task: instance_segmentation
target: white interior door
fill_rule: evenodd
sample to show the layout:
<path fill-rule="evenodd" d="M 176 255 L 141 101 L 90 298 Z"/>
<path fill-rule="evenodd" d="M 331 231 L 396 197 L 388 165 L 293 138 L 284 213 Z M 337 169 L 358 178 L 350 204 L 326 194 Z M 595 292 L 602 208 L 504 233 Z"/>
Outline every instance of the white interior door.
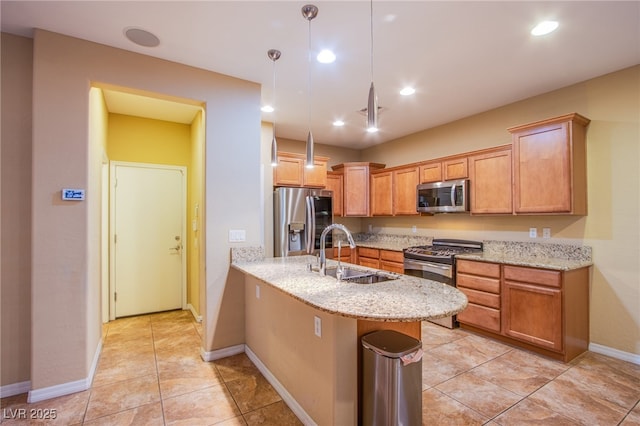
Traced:
<path fill-rule="evenodd" d="M 185 256 L 183 240 L 185 236 L 186 170 L 182 167 L 124 163 L 113 163 L 111 169 L 112 195 L 112 236 L 111 240 L 113 317 L 119 317 L 184 308 L 185 284 Z"/>

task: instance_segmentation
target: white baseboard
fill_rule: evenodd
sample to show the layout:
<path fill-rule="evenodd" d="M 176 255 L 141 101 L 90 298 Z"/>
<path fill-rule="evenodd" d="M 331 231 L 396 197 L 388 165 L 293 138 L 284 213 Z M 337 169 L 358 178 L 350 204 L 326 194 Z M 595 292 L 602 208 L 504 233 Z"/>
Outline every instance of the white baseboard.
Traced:
<path fill-rule="evenodd" d="M 187 308 L 192 314 L 197 323 L 201 323 L 203 319 L 201 315 L 198 315 L 197 311 L 195 309 L 191 304 L 187 304 Z"/>
<path fill-rule="evenodd" d="M 17 383 L 1 386 L 0 387 L 0 398 L 4 398 L 29 392 L 31 388 L 31 381 L 25 381 Z"/>
<path fill-rule="evenodd" d="M 29 403 L 33 403 L 53 398 L 87 390 L 90 389 L 97 367 L 102 348 L 102 339 L 99 340 L 89 372 L 88 376 L 83 379 L 39 389 L 31 390 L 30 389 L 27 401 Z"/>
<path fill-rule="evenodd" d="M 245 352 L 247 355 L 256 366 L 266 379 L 274 388 L 302 423 L 307 426 L 316 426 L 317 424 L 313 420 L 306 412 L 303 408 L 270 371 L 266 366 L 249 347 L 245 345 Z"/>
<path fill-rule="evenodd" d="M 590 343 L 588 349 L 593 352 L 608 356 L 625 361 L 640 365 L 640 355 L 622 351 L 612 348 L 594 343 Z"/>
<path fill-rule="evenodd" d="M 208 362 L 227 357 L 239 354 L 245 352 L 245 344 L 237 345 L 213 351 L 206 352 L 202 347 L 201 350 L 201 356 L 204 361 Z"/>

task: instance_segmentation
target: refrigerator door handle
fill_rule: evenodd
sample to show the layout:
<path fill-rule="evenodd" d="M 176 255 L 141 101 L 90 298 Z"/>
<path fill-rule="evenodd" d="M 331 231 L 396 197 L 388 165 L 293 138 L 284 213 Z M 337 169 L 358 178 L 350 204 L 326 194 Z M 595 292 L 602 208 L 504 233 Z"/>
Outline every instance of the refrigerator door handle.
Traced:
<path fill-rule="evenodd" d="M 315 236 L 315 207 L 312 196 L 307 196 L 306 201 L 307 209 L 306 207 L 307 221 L 306 225 L 307 229 L 306 235 L 307 235 L 306 247 L 307 254 L 313 254 L 314 250 Z"/>

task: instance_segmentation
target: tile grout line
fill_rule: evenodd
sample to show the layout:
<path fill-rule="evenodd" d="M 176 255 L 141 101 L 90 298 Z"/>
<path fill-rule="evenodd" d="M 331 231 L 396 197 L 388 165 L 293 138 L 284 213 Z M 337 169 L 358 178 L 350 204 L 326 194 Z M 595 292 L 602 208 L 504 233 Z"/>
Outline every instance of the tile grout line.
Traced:
<path fill-rule="evenodd" d="M 160 386 L 160 380 L 158 366 L 158 361 L 156 347 L 155 336 L 153 322 L 153 318 L 150 318 L 151 335 L 154 354 L 154 360 L 158 389 L 161 409 L 163 421 L 163 425 L 167 426 L 166 425 L 167 423 L 164 406 L 164 399 L 162 394 L 162 390 Z"/>

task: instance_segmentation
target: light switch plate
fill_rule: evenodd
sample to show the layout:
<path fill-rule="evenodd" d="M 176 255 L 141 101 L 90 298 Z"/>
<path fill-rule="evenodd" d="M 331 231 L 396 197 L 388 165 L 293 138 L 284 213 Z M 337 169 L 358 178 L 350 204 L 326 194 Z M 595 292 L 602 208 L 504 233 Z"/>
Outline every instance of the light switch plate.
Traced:
<path fill-rule="evenodd" d="M 233 230 L 229 230 L 229 242 L 242 242 L 246 241 L 246 231 L 244 230 L 235 230 L 231 229 Z"/>
<path fill-rule="evenodd" d="M 537 238 L 537 228 L 533 228 L 533 227 L 529 229 L 529 237 L 532 238 Z"/>
<path fill-rule="evenodd" d="M 551 238 L 551 229 L 549 228 L 543 228 L 542 231 L 542 237 L 545 238 Z"/>

